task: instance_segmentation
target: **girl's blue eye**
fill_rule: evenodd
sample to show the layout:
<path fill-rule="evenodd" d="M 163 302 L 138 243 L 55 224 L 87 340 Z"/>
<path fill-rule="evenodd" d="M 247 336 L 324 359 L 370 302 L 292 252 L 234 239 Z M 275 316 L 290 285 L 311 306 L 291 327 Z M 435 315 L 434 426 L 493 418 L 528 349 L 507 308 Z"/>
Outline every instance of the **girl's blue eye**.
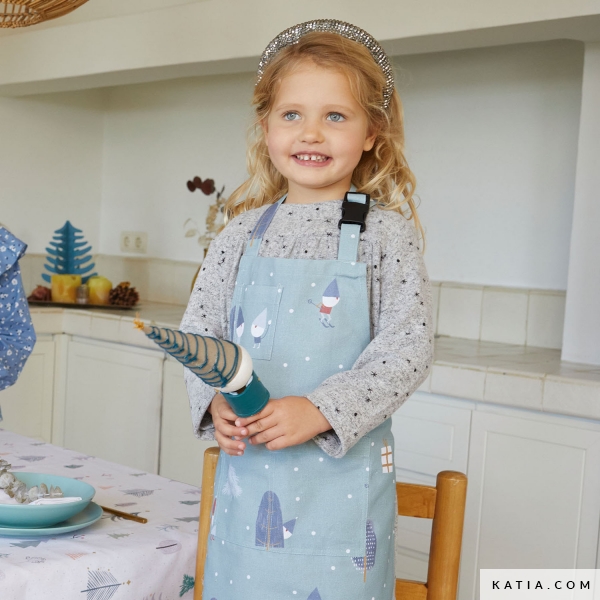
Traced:
<path fill-rule="evenodd" d="M 283 118 L 288 121 L 297 120 L 295 119 L 299 116 L 298 113 L 294 112 L 289 112 L 284 114 Z"/>
<path fill-rule="evenodd" d="M 334 122 L 341 122 L 345 120 L 345 117 L 339 113 L 331 113 L 328 115 L 328 119 Z"/>

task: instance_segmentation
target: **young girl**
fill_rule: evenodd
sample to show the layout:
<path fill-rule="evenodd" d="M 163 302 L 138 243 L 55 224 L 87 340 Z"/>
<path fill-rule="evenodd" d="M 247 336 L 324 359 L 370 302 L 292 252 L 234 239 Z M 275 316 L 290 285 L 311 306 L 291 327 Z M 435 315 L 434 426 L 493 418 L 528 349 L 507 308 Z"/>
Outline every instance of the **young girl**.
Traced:
<path fill-rule="evenodd" d="M 184 331 L 228 339 L 244 346 L 252 356 L 255 370 L 273 398 L 261 412 L 250 418 L 237 418 L 222 396 L 186 370 L 186 378 L 195 429 L 201 439 L 216 439 L 221 449 L 202 597 L 208 600 L 353 600 L 391 600 L 394 593 L 395 476 L 391 416 L 428 375 L 433 351 L 431 295 L 417 231 L 421 229 L 413 201 L 414 178 L 404 158 L 402 110 L 387 58 L 373 37 L 352 25 L 329 20 L 305 23 L 285 31 L 271 42 L 262 58 L 253 102 L 256 110 L 255 136 L 248 153 L 249 178 L 228 201 L 229 224 L 211 245 L 199 275 L 180 329 Z"/>

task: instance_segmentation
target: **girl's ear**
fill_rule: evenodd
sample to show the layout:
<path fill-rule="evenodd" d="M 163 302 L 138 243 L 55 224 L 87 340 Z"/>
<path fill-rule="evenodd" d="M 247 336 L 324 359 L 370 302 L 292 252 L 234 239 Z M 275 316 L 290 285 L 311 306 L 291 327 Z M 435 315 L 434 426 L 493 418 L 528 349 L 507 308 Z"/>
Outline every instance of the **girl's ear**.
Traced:
<path fill-rule="evenodd" d="M 365 140 L 363 148 L 363 151 L 368 151 L 372 149 L 374 145 L 378 135 L 377 131 L 370 133 L 369 132 Z"/>
<path fill-rule="evenodd" d="M 268 133 L 268 122 L 267 118 L 263 118 L 260 122 L 260 125 L 263 131 L 264 136 L 266 137 Z"/>

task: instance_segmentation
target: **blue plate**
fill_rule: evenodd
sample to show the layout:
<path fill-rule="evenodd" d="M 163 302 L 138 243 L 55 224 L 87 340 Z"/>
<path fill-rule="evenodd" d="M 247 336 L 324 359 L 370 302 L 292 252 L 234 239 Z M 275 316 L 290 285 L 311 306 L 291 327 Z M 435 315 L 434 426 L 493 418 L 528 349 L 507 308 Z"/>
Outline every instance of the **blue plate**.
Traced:
<path fill-rule="evenodd" d="M 67 520 L 49 527 L 39 528 L 0 527 L 0 537 L 10 537 L 25 538 L 30 537 L 53 536 L 78 530 L 93 524 L 101 518 L 103 511 L 101 507 L 93 502 L 90 502 L 84 510 L 78 513 Z"/>
<path fill-rule="evenodd" d="M 65 521 L 84 509 L 92 499 L 95 493 L 94 487 L 87 483 L 67 477 L 46 474 L 23 472 L 15 472 L 14 474 L 17 478 L 25 483 L 28 489 L 35 485 L 39 486 L 42 482 L 49 486 L 60 486 L 65 497 L 82 497 L 81 501 L 63 504 L 34 506 L 17 504 L 0 504 L 0 527 L 27 528 L 35 528 L 48 527 Z"/>

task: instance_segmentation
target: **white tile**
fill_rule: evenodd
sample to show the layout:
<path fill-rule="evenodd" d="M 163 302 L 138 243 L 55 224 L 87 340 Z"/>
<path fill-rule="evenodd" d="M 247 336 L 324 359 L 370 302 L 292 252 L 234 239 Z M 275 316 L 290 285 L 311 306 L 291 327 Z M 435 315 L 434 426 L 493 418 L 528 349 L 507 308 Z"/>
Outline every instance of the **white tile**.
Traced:
<path fill-rule="evenodd" d="M 543 376 L 535 377 L 530 377 L 512 372 L 502 371 L 488 370 L 485 383 L 484 400 L 500 404 L 519 407 L 528 408 L 536 410 L 542 410 L 543 381 Z"/>
<path fill-rule="evenodd" d="M 529 297 L 529 306 L 527 326 L 527 336 L 526 341 L 527 345 L 549 348 L 562 348 L 566 296 L 565 292 L 545 292 L 531 289 Z"/>
<path fill-rule="evenodd" d="M 192 285 L 195 280 L 195 276 L 200 264 L 186 263 L 174 264 L 173 275 L 174 304 L 187 304 L 191 293 Z"/>
<path fill-rule="evenodd" d="M 433 393 L 438 393 L 461 398 L 477 400 L 483 400 L 486 371 L 482 370 L 466 368 L 460 368 L 434 364 L 432 370 L 430 391 Z"/>
<path fill-rule="evenodd" d="M 33 308 L 29 311 L 31 312 L 32 322 L 36 333 L 46 333 L 57 334 L 63 332 L 63 309 L 46 308 L 38 309 Z"/>
<path fill-rule="evenodd" d="M 114 341 L 118 340 L 119 333 L 120 319 L 119 317 L 102 316 L 94 313 L 91 319 L 91 337 L 102 340 L 110 341 Z"/>
<path fill-rule="evenodd" d="M 117 340 L 121 343 L 131 345 L 147 348 L 155 350 L 159 347 L 141 331 L 135 328 L 133 322 L 133 318 L 123 317 L 119 323 L 119 331 Z"/>
<path fill-rule="evenodd" d="M 544 384 L 543 407 L 543 411 L 579 416 L 592 419 L 600 419 L 600 385 L 597 383 L 584 383 L 576 381 L 562 380 L 553 376 L 547 376 Z"/>
<path fill-rule="evenodd" d="M 86 309 L 67 309 L 64 311 L 63 322 L 63 329 L 64 333 L 86 337 L 91 337 L 92 320 L 92 316 Z"/>
<path fill-rule="evenodd" d="M 173 265 L 168 261 L 153 260 L 149 268 L 149 279 L 148 296 L 149 300 L 153 302 L 170 303 L 177 304 L 177 298 L 174 290 L 175 276 Z"/>
<path fill-rule="evenodd" d="M 432 300 L 433 308 L 432 306 L 433 314 L 433 329 L 434 333 L 438 333 L 437 328 L 439 307 L 440 291 L 440 284 L 436 282 L 432 282 L 431 286 L 432 296 Z"/>
<path fill-rule="evenodd" d="M 431 374 L 429 374 L 419 387 L 418 390 L 421 391 L 429 392 L 431 387 Z"/>
<path fill-rule="evenodd" d="M 492 288 L 484 288 L 482 305 L 481 340 L 512 344 L 525 345 L 526 331 L 528 294 L 527 290 L 515 290 Z"/>
<path fill-rule="evenodd" d="M 480 332 L 481 309 L 483 293 L 482 287 L 442 284 L 440 288 L 439 307 L 437 327 L 438 334 L 469 339 L 479 339 Z"/>

